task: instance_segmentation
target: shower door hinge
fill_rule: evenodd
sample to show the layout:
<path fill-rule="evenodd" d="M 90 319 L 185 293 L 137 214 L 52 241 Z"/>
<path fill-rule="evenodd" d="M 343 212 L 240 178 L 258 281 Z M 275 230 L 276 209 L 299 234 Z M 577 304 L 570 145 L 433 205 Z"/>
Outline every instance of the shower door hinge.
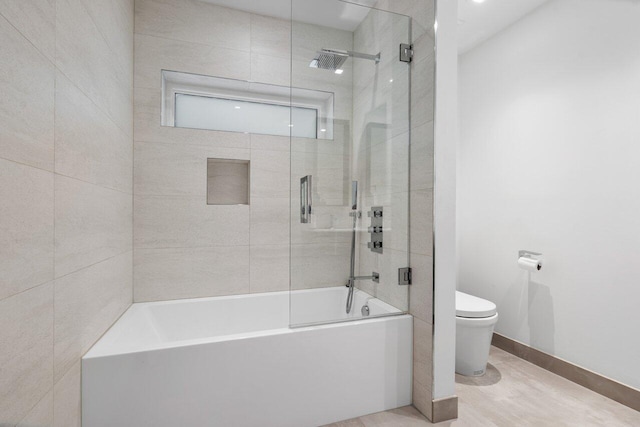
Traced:
<path fill-rule="evenodd" d="M 400 43 L 400 61 L 409 63 L 412 61 L 414 52 L 413 51 L 413 45 L 409 44 L 402 43 L 401 45 Z"/>
<path fill-rule="evenodd" d="M 412 270 L 409 266 L 405 268 L 399 268 L 398 273 L 398 284 L 401 285 L 411 285 L 412 283 Z"/>

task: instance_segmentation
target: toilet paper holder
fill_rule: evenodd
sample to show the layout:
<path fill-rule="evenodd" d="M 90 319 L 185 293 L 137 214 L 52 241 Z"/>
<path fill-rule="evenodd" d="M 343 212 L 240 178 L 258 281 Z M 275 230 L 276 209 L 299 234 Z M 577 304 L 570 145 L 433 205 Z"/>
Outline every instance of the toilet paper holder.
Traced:
<path fill-rule="evenodd" d="M 532 271 L 537 271 L 541 270 L 542 266 L 541 262 L 539 258 L 542 254 L 540 253 L 524 250 L 520 250 L 519 253 L 518 263 L 519 267 L 525 270 Z"/>
<path fill-rule="evenodd" d="M 534 252 L 526 250 L 520 250 L 518 253 L 518 258 L 523 258 L 521 257 L 536 259 L 533 257 L 537 257 L 543 255 L 540 253 Z"/>

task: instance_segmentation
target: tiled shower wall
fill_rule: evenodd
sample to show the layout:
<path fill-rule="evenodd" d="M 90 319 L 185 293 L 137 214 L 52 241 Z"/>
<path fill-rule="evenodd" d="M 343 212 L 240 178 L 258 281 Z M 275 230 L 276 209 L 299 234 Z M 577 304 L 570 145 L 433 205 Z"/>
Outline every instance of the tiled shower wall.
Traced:
<path fill-rule="evenodd" d="M 358 281 L 357 286 L 372 295 L 404 311 L 408 311 L 408 297 L 409 287 L 398 285 L 398 269 L 409 266 L 408 248 L 409 158 L 409 64 L 398 61 L 399 43 L 409 43 L 410 19 L 405 16 L 372 9 L 354 33 L 354 51 L 371 54 L 381 54 L 378 65 L 371 61 L 354 61 L 357 78 L 353 87 L 354 99 L 354 119 L 353 160 L 355 173 L 360 185 L 361 208 L 364 217 L 360 220 L 358 263 L 360 275 L 369 275 L 374 270 L 380 274 L 379 284 L 372 281 Z M 382 254 L 373 253 L 366 244 L 371 240 L 367 228 L 370 223 L 367 213 L 374 206 L 384 207 L 384 249 Z"/>
<path fill-rule="evenodd" d="M 348 273 L 329 267 L 340 260 L 348 267 L 348 253 L 339 249 L 347 246 L 296 226 L 294 214 L 293 237 L 290 232 L 291 178 L 314 173 L 317 185 L 331 186 L 330 178 L 345 175 L 343 142 L 348 141 L 351 109 L 351 87 L 336 83 L 333 72 L 329 78 L 307 67 L 313 55 L 326 42 L 336 48 L 347 49 L 352 47 L 352 33 L 305 24 L 294 23 L 292 45 L 291 22 L 230 9 L 194 0 L 137 0 L 135 16 L 135 67 L 134 262 L 134 301 L 149 301 L 285 290 L 289 289 L 289 242 L 296 267 L 291 273 L 295 287 L 342 285 Z M 294 86 L 336 92 L 336 116 L 348 125 L 335 127 L 342 140 L 332 143 L 296 138 L 291 142 L 285 137 L 165 127 L 161 126 L 161 69 L 288 86 L 293 82 Z M 242 206 L 213 206 L 206 203 L 207 158 L 250 160 L 250 204 Z M 311 274 L 306 260 L 314 260 L 316 274 Z M 297 206 L 297 191 L 294 187 L 292 206 Z M 291 155 L 299 169 L 290 170 Z M 346 69 L 343 81 L 350 81 L 351 73 Z M 293 80 L 291 77 L 291 49 L 293 45 Z M 297 162 L 302 155 L 307 163 Z M 343 203 L 343 193 L 336 196 Z"/>
<path fill-rule="evenodd" d="M 413 404 L 430 419 L 433 419 L 433 358 L 432 354 L 433 340 L 433 207 L 434 170 L 433 166 L 434 142 L 435 29 L 435 0 L 378 0 L 376 7 L 381 9 L 403 14 L 412 17 L 412 40 L 414 47 L 414 56 L 411 69 L 410 177 L 409 251 L 410 265 L 413 270 L 413 283 L 409 290 L 409 313 L 414 316 L 413 393 Z"/>
<path fill-rule="evenodd" d="M 321 48 L 353 50 L 353 32 L 295 22 L 292 29 L 292 86 L 334 93 L 334 139 L 315 139 L 293 138 L 291 145 L 291 201 L 291 263 L 291 289 L 299 289 L 344 286 L 349 276 L 351 227 L 350 209 L 351 153 L 353 102 L 352 94 L 353 76 L 353 61 L 349 60 L 343 64 L 343 74 L 337 75 L 331 70 L 309 68 L 309 63 Z M 300 205 L 299 178 L 312 174 L 313 188 L 313 212 L 310 223 L 302 224 L 299 220 Z M 294 18 L 300 3 L 294 2 Z"/>
<path fill-rule="evenodd" d="M 9 0 L 0 2 L 0 195 L 3 202 L 0 208 L 0 426 L 74 426 L 80 424 L 80 358 L 132 302 L 132 150 L 133 0 L 43 0 L 31 1 Z"/>

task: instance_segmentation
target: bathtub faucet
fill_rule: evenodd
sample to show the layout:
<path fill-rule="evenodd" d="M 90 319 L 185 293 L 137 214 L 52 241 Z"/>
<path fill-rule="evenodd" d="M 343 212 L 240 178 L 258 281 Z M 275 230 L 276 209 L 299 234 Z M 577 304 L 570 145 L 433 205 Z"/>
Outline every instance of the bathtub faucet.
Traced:
<path fill-rule="evenodd" d="M 346 312 L 348 315 L 351 311 L 351 305 L 352 307 L 354 289 L 356 280 L 371 280 L 376 283 L 379 283 L 379 273 L 373 272 L 371 276 L 354 276 L 353 274 L 350 276 L 346 285 L 348 287 L 349 291 L 347 298 L 346 307 Z"/>
<path fill-rule="evenodd" d="M 347 286 L 352 286 L 354 281 L 359 280 L 371 280 L 374 282 L 379 283 L 379 273 L 373 272 L 371 276 L 353 276 L 349 278 L 349 283 L 348 281 Z"/>

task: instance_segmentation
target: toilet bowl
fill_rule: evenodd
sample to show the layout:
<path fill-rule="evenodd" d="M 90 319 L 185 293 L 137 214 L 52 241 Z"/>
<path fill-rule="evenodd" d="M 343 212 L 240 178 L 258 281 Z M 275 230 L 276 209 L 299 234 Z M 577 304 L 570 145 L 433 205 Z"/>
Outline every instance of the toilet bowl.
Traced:
<path fill-rule="evenodd" d="M 484 374 L 488 360 L 493 331 L 498 317 L 495 303 L 470 295 L 456 291 L 456 360 L 455 371 L 460 374 L 468 376 L 480 376 Z"/>

